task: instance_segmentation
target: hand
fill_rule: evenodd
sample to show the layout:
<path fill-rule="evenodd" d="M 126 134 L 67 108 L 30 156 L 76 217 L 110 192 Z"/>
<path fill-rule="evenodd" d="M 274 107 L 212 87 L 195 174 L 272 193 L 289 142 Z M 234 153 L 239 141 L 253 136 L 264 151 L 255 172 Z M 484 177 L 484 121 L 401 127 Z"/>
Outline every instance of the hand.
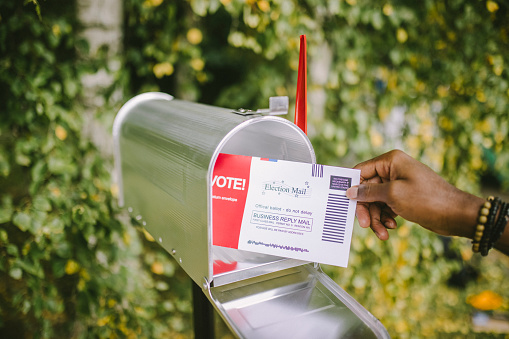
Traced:
<path fill-rule="evenodd" d="M 425 228 L 442 235 L 455 235 L 472 238 L 475 231 L 476 221 L 480 206 L 484 203 L 483 199 L 462 191 L 448 183 L 430 168 L 414 159 L 402 151 L 394 150 L 375 158 L 359 164 L 355 168 L 361 170 L 361 181 L 360 185 L 349 188 L 346 193 L 348 198 L 358 201 L 356 213 L 360 226 L 366 228 L 370 226 L 380 240 L 386 240 L 390 237 L 386 229 L 393 229 L 397 227 L 395 217 L 399 215 L 407 220 L 418 223 Z"/>

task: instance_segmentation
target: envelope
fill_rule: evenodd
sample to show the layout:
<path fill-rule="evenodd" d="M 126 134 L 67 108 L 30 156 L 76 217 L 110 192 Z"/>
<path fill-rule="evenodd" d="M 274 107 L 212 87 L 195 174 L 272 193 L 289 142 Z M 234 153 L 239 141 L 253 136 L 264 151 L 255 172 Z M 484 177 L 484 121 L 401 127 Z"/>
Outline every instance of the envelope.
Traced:
<path fill-rule="evenodd" d="M 346 190 L 353 185 L 359 185 L 361 171 L 347 168 L 220 153 L 217 159 L 212 178 L 212 238 L 213 245 L 339 266 L 347 267 L 355 214 L 356 202 L 348 199 L 345 195 Z"/>

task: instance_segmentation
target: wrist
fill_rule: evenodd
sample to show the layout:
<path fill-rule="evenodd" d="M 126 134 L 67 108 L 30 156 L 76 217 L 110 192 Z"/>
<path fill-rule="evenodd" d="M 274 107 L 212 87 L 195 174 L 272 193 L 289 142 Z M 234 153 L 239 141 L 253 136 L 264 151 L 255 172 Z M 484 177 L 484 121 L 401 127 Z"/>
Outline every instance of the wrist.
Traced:
<path fill-rule="evenodd" d="M 474 195 L 461 191 L 460 190 L 461 195 L 457 198 L 453 213 L 451 213 L 451 220 L 449 221 L 451 226 L 451 235 L 453 235 L 473 239 L 476 231 L 476 228 L 479 215 L 479 211 L 485 200 Z"/>

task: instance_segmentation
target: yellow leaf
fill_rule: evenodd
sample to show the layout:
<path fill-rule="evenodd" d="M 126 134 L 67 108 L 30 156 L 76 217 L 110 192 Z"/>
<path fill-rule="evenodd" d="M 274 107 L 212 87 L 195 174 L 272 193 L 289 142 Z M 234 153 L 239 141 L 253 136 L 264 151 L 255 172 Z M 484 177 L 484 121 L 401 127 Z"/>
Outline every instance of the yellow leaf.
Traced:
<path fill-rule="evenodd" d="M 398 235 L 402 238 L 405 238 L 409 236 L 410 234 L 410 227 L 406 225 L 401 225 L 403 226 L 398 227 L 397 231 Z"/>
<path fill-rule="evenodd" d="M 143 232 L 146 239 L 151 242 L 154 242 L 155 240 L 150 233 L 149 233 L 144 229 L 142 229 L 142 233 Z"/>
<path fill-rule="evenodd" d="M 119 189 L 118 185 L 114 183 L 114 184 L 111 185 L 110 190 L 111 193 L 113 197 L 118 198 Z"/>
<path fill-rule="evenodd" d="M 67 137 L 67 132 L 62 126 L 58 125 L 57 126 L 55 130 L 55 134 L 58 139 L 62 141 L 66 139 Z"/>
<path fill-rule="evenodd" d="M 122 237 L 125 244 L 128 245 L 131 243 L 131 237 L 129 233 L 125 232 L 124 232 Z"/>
<path fill-rule="evenodd" d="M 80 279 L 78 283 L 77 288 L 79 291 L 83 291 L 84 290 L 86 285 L 85 280 L 81 279 Z"/>
<path fill-rule="evenodd" d="M 71 275 L 77 273 L 80 269 L 80 265 L 75 261 L 71 259 L 69 259 L 66 264 L 65 270 L 66 274 Z"/>
<path fill-rule="evenodd" d="M 189 42 L 194 45 L 200 44 L 203 38 L 202 31 L 197 28 L 191 28 L 187 33 L 186 37 Z"/>
<path fill-rule="evenodd" d="M 163 78 L 164 76 L 168 76 L 174 73 L 174 68 L 172 64 L 168 62 L 162 62 L 164 63 L 159 63 L 155 65 L 154 64 L 153 71 L 154 75 L 158 78 Z"/>
<path fill-rule="evenodd" d="M 159 6 L 162 2 L 164 0 L 145 0 L 143 4 L 143 7 L 149 8 L 150 7 L 155 7 Z"/>
<path fill-rule="evenodd" d="M 383 10 L 383 13 L 387 16 L 389 16 L 393 14 L 393 8 L 391 4 L 387 3 L 383 6 L 382 12 Z"/>
<path fill-rule="evenodd" d="M 161 262 L 155 261 L 151 266 L 151 271 L 156 274 L 160 275 L 164 273 L 164 268 Z"/>
<path fill-rule="evenodd" d="M 446 48 L 447 46 L 446 42 L 445 42 L 442 40 L 438 40 L 435 44 L 435 48 L 438 50 L 442 50 Z"/>
<path fill-rule="evenodd" d="M 264 0 L 259 0 L 257 3 L 258 6 L 260 10 L 264 12 L 268 12 L 270 9 L 270 5 L 268 1 Z"/>
<path fill-rule="evenodd" d="M 200 71 L 203 70 L 205 64 L 203 60 L 200 58 L 193 58 L 190 63 L 191 67 L 196 71 Z"/>
<path fill-rule="evenodd" d="M 83 280 L 84 281 L 89 281 L 91 277 L 90 276 L 90 275 L 86 269 L 82 269 L 81 268 L 79 276 L 80 274 L 80 276 Z"/>
<path fill-rule="evenodd" d="M 449 88 L 448 86 L 440 85 L 437 89 L 437 93 L 439 96 L 439 97 L 443 98 L 447 96 L 448 96 Z"/>
<path fill-rule="evenodd" d="M 406 42 L 408 38 L 408 34 L 405 29 L 401 28 L 398 28 L 396 33 L 396 37 L 399 43 L 404 43 Z"/>
<path fill-rule="evenodd" d="M 111 319 L 111 316 L 107 316 L 103 317 L 99 319 L 98 318 L 97 325 L 101 327 L 106 325 Z"/>
<path fill-rule="evenodd" d="M 498 76 L 500 76 L 502 73 L 504 69 L 503 65 L 497 64 L 499 65 L 494 65 L 493 68 L 493 72 Z"/>
<path fill-rule="evenodd" d="M 476 93 L 476 97 L 478 101 L 483 103 L 487 101 L 485 94 L 482 90 L 478 90 Z"/>
<path fill-rule="evenodd" d="M 499 308 L 503 305 L 503 300 L 501 296 L 490 290 L 486 290 L 477 295 L 469 296 L 467 299 L 467 303 L 480 310 L 494 310 Z"/>
<path fill-rule="evenodd" d="M 208 79 L 207 74 L 203 72 L 198 72 L 196 75 L 196 79 L 201 83 L 203 83 L 207 81 Z"/>
<path fill-rule="evenodd" d="M 351 71 L 356 71 L 358 67 L 358 65 L 357 60 L 352 58 L 348 58 L 346 62 L 346 68 Z"/>
<path fill-rule="evenodd" d="M 108 301 L 108 307 L 111 308 L 115 306 L 116 305 L 116 301 L 114 299 L 110 298 Z"/>
<path fill-rule="evenodd" d="M 451 131 L 453 128 L 453 124 L 452 120 L 447 117 L 443 116 L 440 116 L 438 120 L 440 127 L 441 127 L 446 131 Z"/>
<path fill-rule="evenodd" d="M 401 319 L 397 321 L 395 325 L 395 329 L 397 333 L 408 333 L 409 328 L 405 320 L 403 319 Z"/>
<path fill-rule="evenodd" d="M 486 8 L 487 6 L 488 11 L 492 13 L 495 12 L 499 9 L 499 5 L 494 1 L 488 0 L 486 3 Z"/>
<path fill-rule="evenodd" d="M 58 24 L 54 24 L 52 27 L 52 31 L 55 36 L 58 37 L 61 35 L 61 29 L 59 25 Z"/>

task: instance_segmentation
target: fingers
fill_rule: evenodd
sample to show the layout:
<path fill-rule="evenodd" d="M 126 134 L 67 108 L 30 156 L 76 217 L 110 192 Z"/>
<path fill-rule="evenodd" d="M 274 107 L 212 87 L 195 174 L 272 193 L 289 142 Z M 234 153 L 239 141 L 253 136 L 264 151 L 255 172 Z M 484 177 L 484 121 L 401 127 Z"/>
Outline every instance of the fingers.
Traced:
<path fill-rule="evenodd" d="M 365 203 L 358 203 L 356 209 L 356 215 L 360 226 L 364 228 L 366 228 L 370 227 L 371 223 L 371 218 L 369 208 L 369 204 Z"/>
<path fill-rule="evenodd" d="M 361 170 L 361 178 L 364 180 L 376 177 L 380 177 L 383 181 L 387 181 L 393 174 L 390 169 L 394 167 L 393 165 L 399 166 L 403 164 L 408 156 L 403 152 L 398 150 L 394 150 L 374 158 L 361 163 L 353 168 Z"/>
<path fill-rule="evenodd" d="M 397 225 L 394 212 L 387 207 L 381 204 L 371 203 L 365 203 L 361 202 L 357 204 L 356 213 L 359 224 L 361 227 L 366 228 L 370 227 L 374 232 L 380 240 L 386 240 L 390 237 L 386 229 L 395 229 Z"/>
<path fill-rule="evenodd" d="M 353 186 L 349 188 L 346 192 L 346 196 L 350 199 L 363 202 L 373 202 L 378 201 L 387 203 L 388 191 L 391 184 L 390 181 L 386 183 L 364 183 L 357 186 Z"/>
<path fill-rule="evenodd" d="M 389 237 L 388 233 L 381 219 L 382 211 L 381 207 L 377 204 L 373 203 L 369 205 L 369 210 L 371 218 L 371 225 L 370 227 L 380 240 L 387 240 Z"/>

